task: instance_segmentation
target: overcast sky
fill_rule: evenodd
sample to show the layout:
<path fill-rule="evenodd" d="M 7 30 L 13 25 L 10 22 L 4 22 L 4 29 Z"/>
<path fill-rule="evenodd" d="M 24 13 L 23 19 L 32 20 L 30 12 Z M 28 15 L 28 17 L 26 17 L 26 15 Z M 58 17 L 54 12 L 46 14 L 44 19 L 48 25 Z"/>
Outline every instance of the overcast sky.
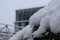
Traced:
<path fill-rule="evenodd" d="M 46 5 L 51 1 L 49 0 L 0 0 L 0 23 L 3 23 L 13 25 L 13 22 L 15 22 L 15 13 L 16 15 L 15 10 L 19 9 L 30 8 L 34 7 L 38 7 Z"/>

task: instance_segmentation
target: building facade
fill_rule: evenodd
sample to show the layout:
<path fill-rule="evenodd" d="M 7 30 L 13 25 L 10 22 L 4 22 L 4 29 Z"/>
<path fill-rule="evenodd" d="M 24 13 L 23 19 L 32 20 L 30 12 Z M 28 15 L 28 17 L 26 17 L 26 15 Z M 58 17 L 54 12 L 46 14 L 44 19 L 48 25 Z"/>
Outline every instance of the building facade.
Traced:
<path fill-rule="evenodd" d="M 21 9 L 17 10 L 16 11 L 16 19 L 15 26 L 15 30 L 16 32 L 20 30 L 26 26 L 27 24 L 28 26 L 29 20 L 29 19 L 31 16 L 32 15 L 40 9 L 44 7 L 38 7 L 34 8 L 23 9 L 19 10 Z"/>

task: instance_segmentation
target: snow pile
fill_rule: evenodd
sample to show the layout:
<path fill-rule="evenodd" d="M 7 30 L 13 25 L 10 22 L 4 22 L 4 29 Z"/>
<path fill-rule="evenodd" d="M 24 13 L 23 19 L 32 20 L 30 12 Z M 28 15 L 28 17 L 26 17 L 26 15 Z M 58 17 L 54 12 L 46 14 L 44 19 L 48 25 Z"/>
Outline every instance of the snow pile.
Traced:
<path fill-rule="evenodd" d="M 59 33 L 60 33 L 59 29 L 60 31 L 60 26 L 59 28 L 60 24 L 60 21 L 59 23 L 60 19 L 59 16 L 60 18 L 60 5 L 59 7 L 60 4 L 58 3 L 53 7 L 55 8 L 51 7 L 53 8 L 48 12 L 46 13 L 50 14 L 51 12 L 51 15 L 48 15 L 41 19 L 40 24 L 40 26 L 38 30 L 33 33 L 34 36 L 32 37 L 41 37 L 42 36 L 42 32 L 43 34 L 47 29 L 51 28 L 51 31 L 56 34 Z"/>
<path fill-rule="evenodd" d="M 48 29 L 50 28 L 53 33 L 55 34 L 60 33 L 59 29 L 60 31 L 60 4 L 57 4 L 53 9 L 52 8 L 50 12 L 47 13 L 52 13 L 52 15 L 48 15 L 41 19 L 40 26 L 38 30 L 33 33 L 34 36 L 32 37 L 37 37 L 37 38 L 42 36 L 42 32 L 43 33 Z"/>

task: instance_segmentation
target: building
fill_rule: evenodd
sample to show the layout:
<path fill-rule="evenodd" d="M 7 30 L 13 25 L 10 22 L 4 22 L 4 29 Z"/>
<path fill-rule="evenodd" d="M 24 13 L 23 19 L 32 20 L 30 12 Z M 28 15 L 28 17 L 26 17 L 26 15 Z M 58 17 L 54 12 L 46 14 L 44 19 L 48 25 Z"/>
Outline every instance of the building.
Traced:
<path fill-rule="evenodd" d="M 23 28 L 27 25 L 28 25 L 29 21 L 29 19 L 31 16 L 32 15 L 40 9 L 44 7 L 38 7 L 34 8 L 22 9 L 16 10 L 16 16 L 15 29 L 16 33 L 17 31 L 22 29 Z"/>

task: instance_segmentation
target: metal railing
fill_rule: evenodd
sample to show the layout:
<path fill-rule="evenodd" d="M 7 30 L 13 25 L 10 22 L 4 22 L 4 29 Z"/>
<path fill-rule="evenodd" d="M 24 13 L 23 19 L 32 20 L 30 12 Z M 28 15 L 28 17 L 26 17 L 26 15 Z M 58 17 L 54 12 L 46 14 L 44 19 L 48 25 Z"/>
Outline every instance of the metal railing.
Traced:
<path fill-rule="evenodd" d="M 17 21 L 14 23 L 25 22 L 29 22 L 29 20 L 19 20 L 21 21 Z"/>
<path fill-rule="evenodd" d="M 7 40 L 15 34 L 4 33 L 0 33 L 0 40 Z"/>
<path fill-rule="evenodd" d="M 0 40 L 9 40 L 9 38 L 11 38 L 15 33 L 11 33 L 9 27 L 15 27 L 15 25 L 9 25 L 9 24 L 0 23 Z M 23 28 L 24 27 L 16 26 L 16 27 Z M 6 31 L 4 30 L 6 28 Z M 4 31 L 2 31 L 3 29 Z M 8 30 L 7 30 L 8 29 Z M 4 31 L 5 31 L 5 32 Z"/>
<path fill-rule="evenodd" d="M 0 40 L 9 40 L 10 37 L 12 37 L 14 35 L 14 33 L 10 33 L 10 29 L 9 29 L 9 26 L 11 27 L 15 27 L 13 25 L 8 25 L 8 24 L 0 23 Z M 6 29 L 5 28 L 6 28 Z M 5 30 L 4 29 L 5 29 Z M 7 30 L 8 29 L 8 30 Z"/>

